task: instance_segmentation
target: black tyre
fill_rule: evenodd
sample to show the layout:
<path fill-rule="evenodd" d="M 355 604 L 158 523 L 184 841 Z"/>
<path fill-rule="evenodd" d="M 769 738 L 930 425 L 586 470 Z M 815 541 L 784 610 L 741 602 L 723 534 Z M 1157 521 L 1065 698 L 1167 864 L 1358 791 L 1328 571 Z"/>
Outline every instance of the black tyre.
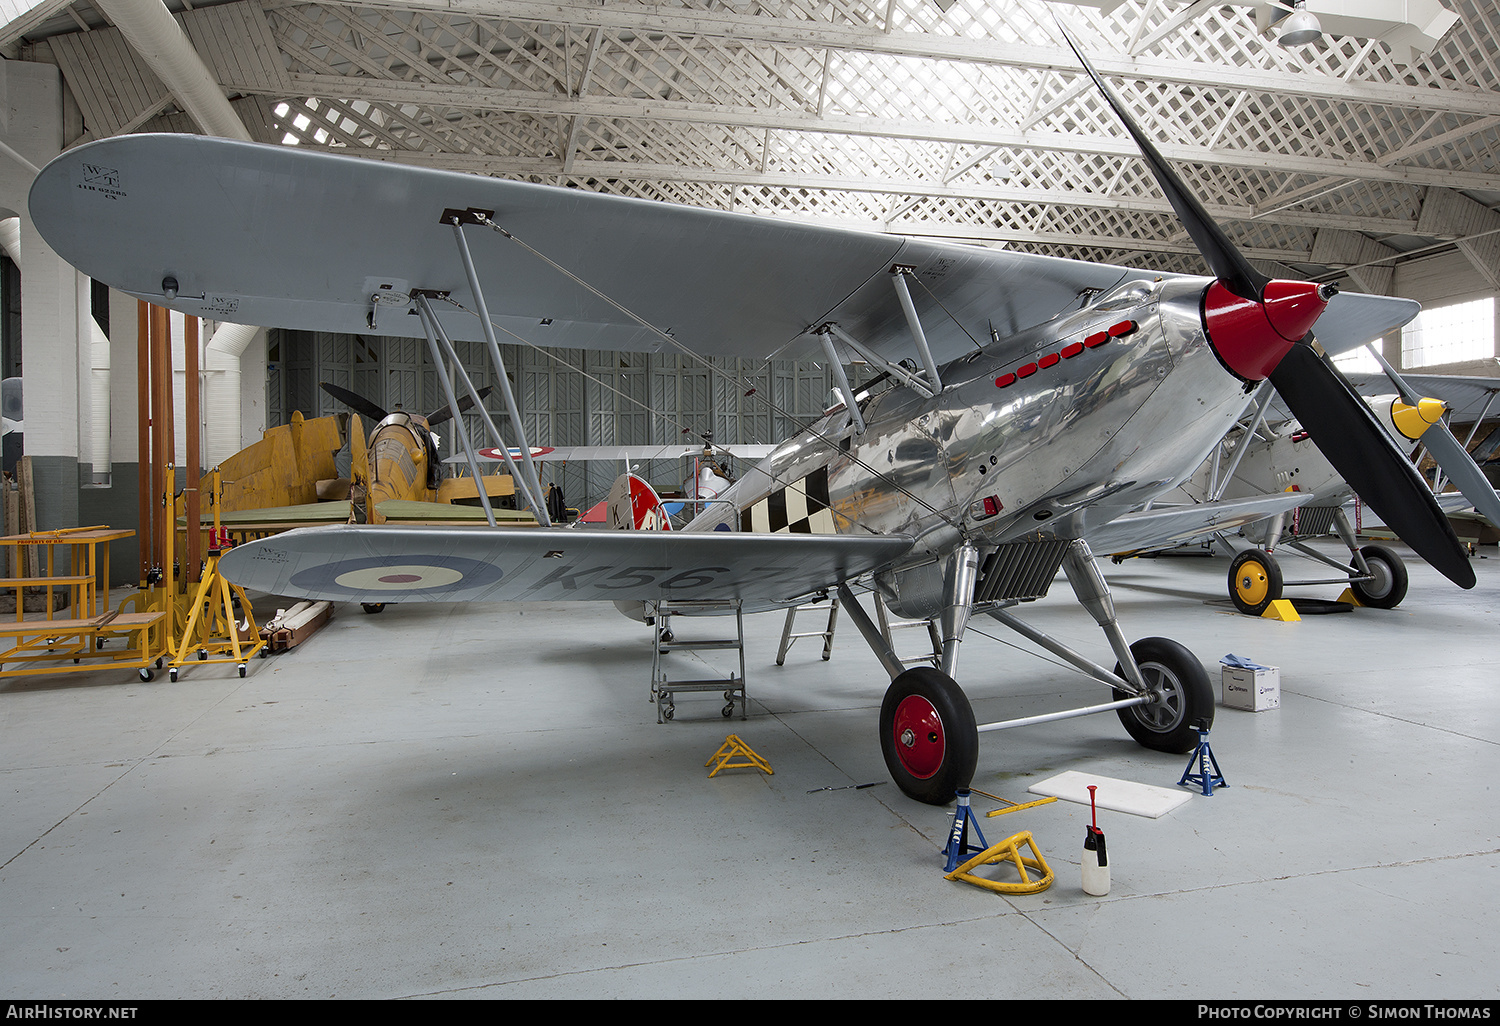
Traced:
<path fill-rule="evenodd" d="M 931 667 L 915 667 L 900 674 L 888 688 L 881 707 L 880 726 L 881 748 L 890 774 L 904 794 L 916 800 L 933 805 L 945 805 L 954 799 L 956 790 L 969 787 L 976 767 L 978 754 L 978 732 L 972 708 L 961 688 L 949 676 Z"/>
<path fill-rule="evenodd" d="M 1362 582 L 1351 582 L 1351 588 L 1361 605 L 1375 608 L 1390 609 L 1399 605 L 1406 595 L 1409 582 L 1408 573 L 1403 560 L 1393 551 L 1381 545 L 1368 545 L 1361 548 L 1360 552 L 1371 572 L 1373 580 Z"/>
<path fill-rule="evenodd" d="M 1159 699 L 1150 703 L 1118 710 L 1118 716 L 1130 736 L 1144 747 L 1168 753 L 1188 753 L 1196 747 L 1199 740 L 1196 726 L 1210 727 L 1214 718 L 1215 697 L 1208 675 L 1200 661 L 1181 644 L 1162 638 L 1145 638 L 1131 645 L 1131 652 L 1140 669 L 1146 685 Z M 1114 694 L 1116 701 L 1131 697 L 1128 693 L 1115 688 Z M 1117 663 L 1115 673 L 1124 677 L 1123 668 Z"/>
<path fill-rule="evenodd" d="M 1278 564 L 1270 554 L 1259 549 L 1251 549 L 1240 553 L 1233 560 L 1228 575 L 1228 593 L 1238 610 L 1248 615 L 1261 616 L 1272 602 L 1282 597 L 1283 587 L 1283 577 Z"/>
<path fill-rule="evenodd" d="M 376 614 L 381 612 L 385 607 L 385 603 L 361 603 L 362 610 L 367 614 Z"/>

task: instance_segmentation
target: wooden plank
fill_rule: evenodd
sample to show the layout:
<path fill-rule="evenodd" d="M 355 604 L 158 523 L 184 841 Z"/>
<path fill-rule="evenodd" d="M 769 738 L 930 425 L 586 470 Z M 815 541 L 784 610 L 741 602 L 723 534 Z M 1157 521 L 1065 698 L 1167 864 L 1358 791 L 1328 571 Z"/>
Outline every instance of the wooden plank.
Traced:
<path fill-rule="evenodd" d="M 5 478 L 3 489 L 4 503 L 4 530 L 8 533 L 19 533 L 19 488 L 15 482 Z M 17 577 L 21 572 L 21 555 L 19 549 L 8 548 L 3 561 L 3 572 Z"/>
<path fill-rule="evenodd" d="M 22 533 L 35 531 L 35 511 L 32 460 L 30 456 L 22 456 L 20 466 L 21 497 L 20 502 Z M 18 576 L 38 577 L 38 562 L 39 554 L 36 546 L 22 546 L 25 552 L 24 567 Z"/>

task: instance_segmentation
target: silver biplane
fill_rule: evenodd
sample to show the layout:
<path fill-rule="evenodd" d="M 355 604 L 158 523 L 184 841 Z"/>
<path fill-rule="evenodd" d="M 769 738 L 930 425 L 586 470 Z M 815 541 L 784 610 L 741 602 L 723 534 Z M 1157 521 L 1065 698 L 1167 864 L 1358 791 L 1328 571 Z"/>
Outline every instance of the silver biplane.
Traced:
<path fill-rule="evenodd" d="M 982 612 L 1070 662 L 1113 692 L 1110 701 L 1074 713 L 1114 710 L 1135 740 L 1156 750 L 1187 752 L 1215 707 L 1204 665 L 1181 645 L 1159 637 L 1128 643 L 1086 537 L 1186 479 L 1241 416 L 1257 383 L 1267 379 L 1361 495 L 1410 546 L 1462 588 L 1476 582 L 1465 552 L 1421 479 L 1320 349 L 1344 351 L 1411 319 L 1413 301 L 1346 294 L 1313 283 L 1267 279 L 1236 249 L 1084 60 L 1085 68 L 1126 125 L 1214 275 L 1193 277 L 777 221 L 267 146 L 187 136 L 128 136 L 87 143 L 55 159 L 35 181 L 31 214 L 50 246 L 89 275 L 142 299 L 213 319 L 331 331 L 425 336 L 440 367 L 454 339 L 485 340 L 505 392 L 497 330 L 535 344 L 619 349 L 668 347 L 697 356 L 816 357 L 833 368 L 843 402 L 747 472 L 683 531 L 550 530 L 524 438 L 513 470 L 543 528 L 528 531 L 346 526 L 295 531 L 232 549 L 219 564 L 230 580 L 270 593 L 356 601 L 613 600 L 631 605 L 679 599 L 738 600 L 745 611 L 786 607 L 834 592 L 891 678 L 880 713 L 879 738 L 892 777 L 911 798 L 944 804 L 973 777 L 982 731 L 1010 724 L 978 724 L 956 676 L 967 623 Z M 1059 568 L 1109 640 L 1113 670 L 1042 633 L 1016 615 L 1018 605 L 1046 593 Z M 940 665 L 907 667 L 895 656 L 850 586 L 867 577 L 893 611 L 940 624 Z M 841 375 L 850 357 L 881 368 L 883 380 L 856 392 Z M 1238 514 L 1227 501 L 1181 514 L 1204 523 Z"/>

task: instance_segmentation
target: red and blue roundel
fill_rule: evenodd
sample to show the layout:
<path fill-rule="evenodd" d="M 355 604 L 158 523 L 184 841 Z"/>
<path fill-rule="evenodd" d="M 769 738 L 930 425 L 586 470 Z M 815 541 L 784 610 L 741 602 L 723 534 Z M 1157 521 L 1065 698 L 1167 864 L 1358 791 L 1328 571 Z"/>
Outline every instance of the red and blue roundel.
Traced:
<path fill-rule="evenodd" d="M 403 557 L 366 557 L 341 560 L 301 571 L 293 575 L 289 583 L 295 587 L 334 598 L 399 601 L 404 595 L 433 601 L 450 593 L 455 599 L 469 597 L 475 589 L 497 584 L 505 573 L 493 564 L 453 555 L 435 556 L 407 555 Z"/>

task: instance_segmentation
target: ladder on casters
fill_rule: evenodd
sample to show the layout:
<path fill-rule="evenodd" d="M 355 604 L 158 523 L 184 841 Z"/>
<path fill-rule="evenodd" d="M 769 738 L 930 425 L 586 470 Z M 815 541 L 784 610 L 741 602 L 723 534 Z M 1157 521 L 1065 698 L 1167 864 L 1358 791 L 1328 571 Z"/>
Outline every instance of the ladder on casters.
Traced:
<path fill-rule="evenodd" d="M 685 693 L 723 691 L 725 703 L 720 712 L 726 718 L 733 715 L 735 704 L 739 704 L 741 719 L 747 719 L 747 698 L 742 605 L 739 600 L 663 600 L 654 603 L 654 635 L 651 696 L 657 707 L 659 724 L 672 720 L 675 713 L 674 694 Z M 738 652 L 739 673 L 726 679 L 669 680 L 663 660 L 663 655 L 682 650 L 733 650 Z M 714 623 L 731 612 L 735 617 L 736 637 L 683 640 L 677 638 L 670 625 L 672 616 L 713 617 Z"/>
<path fill-rule="evenodd" d="M 793 632 L 796 615 L 803 611 L 822 611 L 822 600 L 788 608 L 782 637 L 776 660 L 778 666 L 784 665 L 786 656 L 793 643 L 798 639 L 819 637 L 823 639 L 822 661 L 830 661 L 838 610 L 838 599 L 832 596 L 828 601 L 827 611 L 828 615 L 826 627 L 822 630 L 797 633 Z"/>

